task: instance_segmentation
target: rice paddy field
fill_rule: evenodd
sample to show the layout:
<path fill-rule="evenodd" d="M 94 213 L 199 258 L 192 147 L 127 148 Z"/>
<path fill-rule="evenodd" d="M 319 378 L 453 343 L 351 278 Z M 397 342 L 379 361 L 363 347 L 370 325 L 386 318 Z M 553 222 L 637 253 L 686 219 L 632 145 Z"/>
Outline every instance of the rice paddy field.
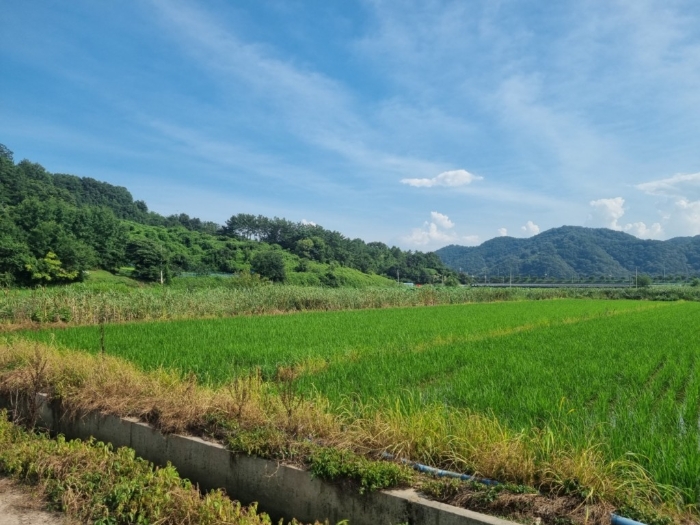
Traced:
<path fill-rule="evenodd" d="M 104 339 L 104 351 L 127 359 L 146 369 L 167 368 L 197 375 L 201 382 L 222 386 L 234 377 L 257 371 L 273 381 L 280 367 L 292 367 L 297 391 L 320 393 L 341 410 L 368 405 L 401 405 L 404 410 L 420 410 L 426 407 L 461 408 L 494 416 L 507 428 L 545 428 L 578 448 L 597 443 L 610 460 L 632 457 L 650 471 L 656 481 L 684 489 L 688 502 L 700 502 L 700 303 L 558 299 L 496 303 L 302 313 L 228 318 L 111 324 L 21 332 L 19 336 L 55 343 L 59 346 L 99 353 Z"/>

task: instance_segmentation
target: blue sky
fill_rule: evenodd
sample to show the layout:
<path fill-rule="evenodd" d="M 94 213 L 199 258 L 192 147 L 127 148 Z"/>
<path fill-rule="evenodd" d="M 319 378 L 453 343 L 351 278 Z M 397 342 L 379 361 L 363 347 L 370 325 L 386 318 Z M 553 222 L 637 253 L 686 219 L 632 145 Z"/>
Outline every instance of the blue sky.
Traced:
<path fill-rule="evenodd" d="M 369 1 L 275 0 L 194 2 L 174 0 L 115 2 L 34 0 L 3 5 L 0 40 L 0 141 L 15 152 L 15 159 L 29 158 L 53 172 L 87 176 L 124 186 L 160 214 L 185 213 L 221 223 L 240 212 L 314 222 L 347 235 L 426 251 L 450 244 L 474 245 L 499 235 L 526 237 L 559 225 L 605 226 L 650 239 L 700 234 L 700 3 L 693 1 L 569 1 Z"/>

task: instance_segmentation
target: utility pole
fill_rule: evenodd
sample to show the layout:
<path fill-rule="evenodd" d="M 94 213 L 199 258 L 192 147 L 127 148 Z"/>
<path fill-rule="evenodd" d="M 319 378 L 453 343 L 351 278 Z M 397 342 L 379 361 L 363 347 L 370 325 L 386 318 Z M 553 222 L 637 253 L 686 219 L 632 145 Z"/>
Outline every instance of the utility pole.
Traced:
<path fill-rule="evenodd" d="M 398 267 L 396 270 L 397 279 L 397 283 L 401 284 L 400 283 L 400 276 L 399 278 L 400 273 Z"/>
<path fill-rule="evenodd" d="M 163 248 L 162 243 L 159 243 L 160 255 L 160 283 L 162 287 L 164 283 L 163 270 Z"/>

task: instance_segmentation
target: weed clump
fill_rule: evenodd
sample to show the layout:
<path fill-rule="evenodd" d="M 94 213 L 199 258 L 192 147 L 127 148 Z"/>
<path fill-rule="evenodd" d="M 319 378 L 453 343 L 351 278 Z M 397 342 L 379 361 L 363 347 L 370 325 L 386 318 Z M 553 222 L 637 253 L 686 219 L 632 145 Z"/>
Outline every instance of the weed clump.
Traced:
<path fill-rule="evenodd" d="M 412 481 L 413 476 L 409 469 L 395 463 L 372 461 L 349 451 L 331 448 L 321 447 L 313 451 L 309 459 L 310 469 L 313 475 L 330 481 L 350 479 L 359 485 L 361 493 L 407 485 Z"/>

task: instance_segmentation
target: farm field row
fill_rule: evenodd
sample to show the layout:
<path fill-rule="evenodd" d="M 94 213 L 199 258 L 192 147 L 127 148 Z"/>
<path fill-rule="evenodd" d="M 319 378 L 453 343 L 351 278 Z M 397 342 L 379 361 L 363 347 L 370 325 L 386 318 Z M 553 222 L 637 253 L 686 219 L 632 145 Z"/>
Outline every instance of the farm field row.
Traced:
<path fill-rule="evenodd" d="M 610 460 L 633 453 L 659 482 L 692 490 L 692 501 L 700 501 L 700 329 L 697 322 L 700 315 L 700 304 L 685 303 L 651 310 L 627 311 L 622 315 L 577 320 L 463 342 L 436 344 L 428 348 L 418 346 L 407 351 L 373 351 L 351 361 L 331 363 L 327 368 L 300 379 L 306 388 L 315 388 L 337 403 L 356 392 L 357 399 L 391 404 L 400 399 L 409 410 L 435 404 L 492 414 L 510 428 L 545 427 L 554 429 L 557 438 L 582 448 L 592 441 L 602 443 Z"/>
<path fill-rule="evenodd" d="M 556 300 L 440 306 L 427 308 L 408 308 L 299 313 L 288 315 L 261 316 L 104 325 L 105 352 L 128 359 L 147 369 L 159 368 L 163 366 L 197 374 L 201 381 L 218 385 L 237 375 L 243 375 L 258 367 L 266 378 L 272 378 L 278 367 L 352 360 L 362 355 L 410 349 L 420 345 L 427 347 L 488 336 L 495 337 L 513 330 L 524 330 L 559 322 L 573 321 L 634 310 L 665 307 L 667 303 L 643 303 L 632 301 Z M 83 326 L 55 330 L 25 331 L 21 335 L 45 342 L 54 342 L 61 346 L 97 353 L 101 350 L 101 326 Z"/>
<path fill-rule="evenodd" d="M 537 427 L 552 430 L 554 438 L 582 447 L 599 442 L 610 460 L 620 459 L 632 452 L 657 480 L 686 490 L 690 501 L 700 501 L 700 369 L 697 362 L 700 351 L 700 304 L 622 301 L 556 300 L 337 312 L 208 320 L 110 325 L 104 326 L 106 352 L 126 358 L 149 370 L 161 366 L 195 373 L 206 382 L 221 384 L 229 378 L 259 368 L 270 379 L 279 365 L 297 367 L 297 390 L 319 392 L 347 411 L 371 404 L 390 405 L 400 402 L 404 410 L 420 410 L 427 406 L 463 408 L 496 416 L 503 424 L 514 429 Z M 22 335 L 96 353 L 100 351 L 100 330 L 96 326 L 34 332 Z"/>

